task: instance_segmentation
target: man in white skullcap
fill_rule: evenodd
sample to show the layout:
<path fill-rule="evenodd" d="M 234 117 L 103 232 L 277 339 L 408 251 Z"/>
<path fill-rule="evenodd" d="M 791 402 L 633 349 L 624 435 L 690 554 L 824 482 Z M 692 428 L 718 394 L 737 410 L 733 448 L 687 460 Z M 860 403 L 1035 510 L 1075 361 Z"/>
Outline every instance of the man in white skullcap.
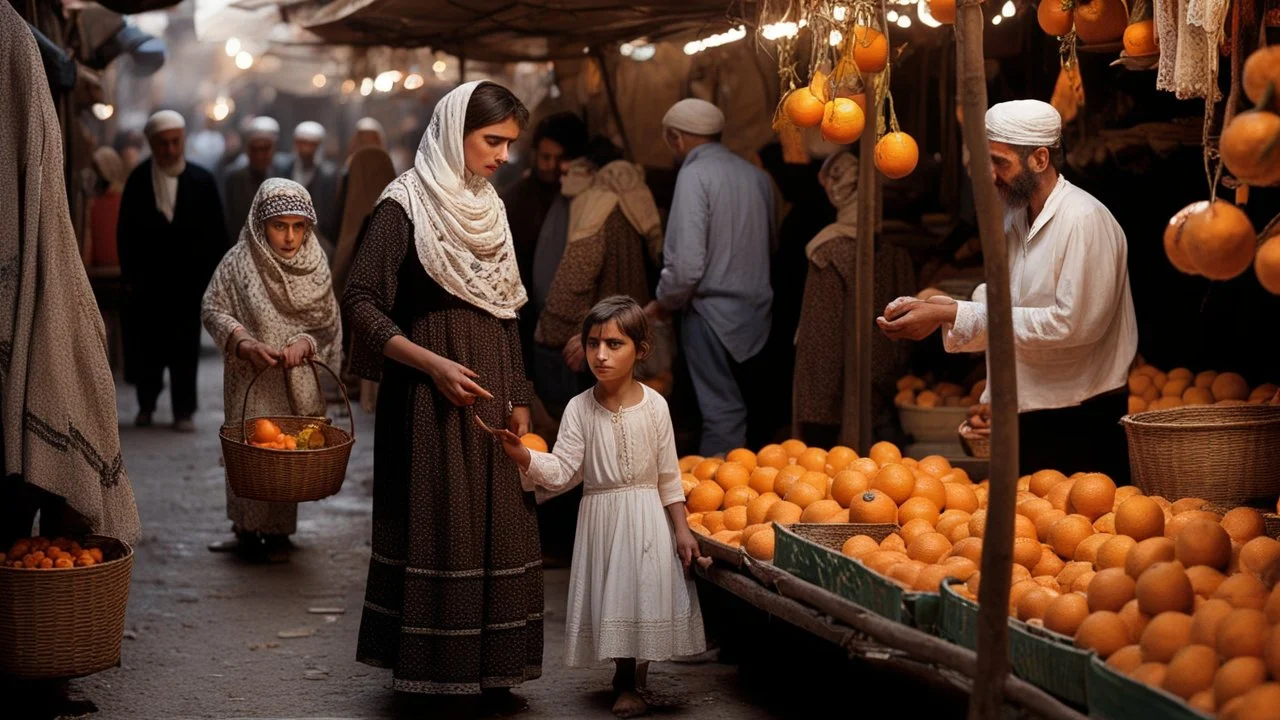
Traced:
<path fill-rule="evenodd" d="M 228 246 L 223 208 L 212 172 L 185 159 L 185 121 L 179 113 L 164 109 L 152 115 L 143 128 L 153 155 L 133 169 L 124 189 L 117 228 L 117 238 L 122 275 L 130 293 L 122 316 L 127 380 L 137 385 L 139 408 L 136 424 L 141 427 L 152 426 L 158 397 L 164 386 L 164 370 L 169 370 L 175 429 L 186 432 L 195 431 L 192 418 L 197 407 L 197 372 L 201 327 L 202 293 Z"/>
<path fill-rule="evenodd" d="M 1137 328 L 1129 284 L 1126 235 L 1109 211 L 1096 199 L 1059 175 L 1063 157 L 1060 114 L 1050 105 L 1041 101 L 1025 100 L 996 104 L 985 114 L 994 183 L 1007 208 L 1004 225 L 1009 254 L 1018 393 L 1021 472 L 1027 474 L 1048 468 L 1064 472 L 1103 472 L 1122 485 L 1129 479 L 1126 439 L 1118 420 L 1127 413 L 1127 374 L 1137 349 Z M 877 323 L 889 337 L 920 340 L 941 327 L 948 352 L 978 352 L 987 350 L 986 285 L 979 285 L 971 302 L 956 302 L 945 296 L 923 301 L 904 297 L 890 303 Z"/>
<path fill-rule="evenodd" d="M 282 176 L 279 167 L 284 161 L 277 162 L 275 151 L 280 131 L 279 123 L 271 117 L 257 116 L 249 123 L 246 135 L 245 153 L 247 164 L 228 173 L 225 180 L 226 225 L 230 241 L 234 245 L 247 218 L 254 198 L 260 185 L 268 178 Z"/>
<path fill-rule="evenodd" d="M 317 236 L 327 255 L 332 256 L 337 237 L 338 207 L 338 168 L 324 157 L 322 146 L 326 137 L 325 127 L 315 121 L 304 121 L 295 128 L 293 135 L 293 154 L 284 156 L 286 161 L 276 169 L 275 175 L 291 179 L 306 188 L 310 193 L 317 217 L 316 230 Z"/>
<path fill-rule="evenodd" d="M 368 147 L 377 147 L 386 150 L 386 134 L 383 126 L 377 119 L 370 117 L 365 117 L 357 121 L 353 138 L 348 151 L 348 155 L 352 155 L 359 150 Z"/>
<path fill-rule="evenodd" d="M 693 97 L 675 103 L 663 118 L 665 140 L 681 164 L 664 240 L 663 265 L 655 299 L 645 310 L 651 317 L 661 318 L 674 311 L 682 311 L 681 339 L 703 418 L 700 454 L 710 456 L 748 445 L 765 428 L 754 420 L 756 405 L 749 388 L 771 328 L 770 252 L 775 220 L 772 182 L 765 172 L 725 148 L 719 141 L 725 115 L 713 104 Z"/>

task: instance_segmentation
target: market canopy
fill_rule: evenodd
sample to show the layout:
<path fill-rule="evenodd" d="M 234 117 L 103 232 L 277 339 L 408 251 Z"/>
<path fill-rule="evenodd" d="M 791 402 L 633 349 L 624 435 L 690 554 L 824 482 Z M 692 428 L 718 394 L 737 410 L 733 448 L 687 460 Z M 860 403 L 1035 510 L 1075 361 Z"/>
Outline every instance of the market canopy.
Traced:
<path fill-rule="evenodd" d="M 470 59 L 492 61 L 546 60 L 581 56 L 586 47 L 628 41 L 643 37 L 655 40 L 683 33 L 718 32 L 755 16 L 751 0 L 638 0 L 632 3 L 615 0 L 396 0 L 337 0 L 301 18 L 296 13 L 293 20 L 328 43 L 355 45 L 426 46 Z"/>

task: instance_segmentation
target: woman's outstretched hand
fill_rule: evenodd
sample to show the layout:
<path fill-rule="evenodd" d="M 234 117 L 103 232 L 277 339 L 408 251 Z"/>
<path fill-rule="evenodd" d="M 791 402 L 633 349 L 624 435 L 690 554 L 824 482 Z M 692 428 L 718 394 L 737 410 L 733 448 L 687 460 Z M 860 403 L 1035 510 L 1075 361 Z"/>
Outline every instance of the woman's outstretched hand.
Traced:
<path fill-rule="evenodd" d="M 432 364 L 426 370 L 439 390 L 453 404 L 460 407 L 471 406 L 477 398 L 492 399 L 492 395 L 476 382 L 479 375 L 465 366 L 443 357 L 436 355 Z"/>
<path fill-rule="evenodd" d="M 508 429 L 517 436 L 519 437 L 532 432 L 532 416 L 529 406 L 515 406 L 512 411 L 508 424 Z"/>

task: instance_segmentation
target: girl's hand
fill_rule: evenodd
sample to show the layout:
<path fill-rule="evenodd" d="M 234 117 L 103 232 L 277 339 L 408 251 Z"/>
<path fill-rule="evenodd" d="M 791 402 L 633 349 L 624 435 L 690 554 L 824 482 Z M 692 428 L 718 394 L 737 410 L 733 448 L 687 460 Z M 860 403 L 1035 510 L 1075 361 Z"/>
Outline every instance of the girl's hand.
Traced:
<path fill-rule="evenodd" d="M 519 467 L 523 471 L 527 471 L 531 463 L 531 456 L 529 450 L 520 442 L 520 437 L 508 430 L 489 428 L 477 414 L 475 418 L 477 423 L 482 429 L 491 434 L 501 442 L 504 451 Z"/>
<path fill-rule="evenodd" d="M 686 570 L 690 568 L 692 562 L 700 556 L 699 546 L 693 533 L 687 526 L 676 528 L 675 538 L 677 554 Z"/>
<path fill-rule="evenodd" d="M 261 371 L 276 365 L 280 358 L 280 354 L 272 348 L 256 340 L 250 339 L 239 342 L 236 348 L 236 353 L 238 357 L 251 363 L 257 370 Z"/>
<path fill-rule="evenodd" d="M 522 436 L 532 431 L 531 409 L 527 406 L 514 406 L 509 420 L 508 429 L 517 436 Z"/>
<path fill-rule="evenodd" d="M 305 339 L 300 339 L 287 346 L 280 352 L 285 368 L 293 368 L 301 366 L 314 356 L 313 349 L 310 342 Z"/>
<path fill-rule="evenodd" d="M 580 336 L 574 336 L 569 339 L 562 350 L 562 357 L 569 368 L 576 372 L 580 372 L 585 369 L 585 353 Z"/>
<path fill-rule="evenodd" d="M 442 394 L 456 406 L 462 407 L 474 404 L 477 396 L 487 399 L 492 399 L 493 395 L 475 382 L 479 375 L 461 364 L 437 355 L 429 366 L 424 368 Z"/>

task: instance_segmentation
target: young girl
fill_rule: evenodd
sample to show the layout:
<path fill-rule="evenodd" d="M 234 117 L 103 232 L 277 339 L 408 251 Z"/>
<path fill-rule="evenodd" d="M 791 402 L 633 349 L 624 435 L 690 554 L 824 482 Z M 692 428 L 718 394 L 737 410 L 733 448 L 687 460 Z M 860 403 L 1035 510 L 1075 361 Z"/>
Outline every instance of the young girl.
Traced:
<path fill-rule="evenodd" d="M 225 423 L 235 425 L 244 417 L 299 414 L 323 416 L 327 406 L 306 360 L 315 358 L 335 368 L 341 366 L 341 336 L 338 308 L 326 259 L 314 232 L 316 215 L 309 193 L 301 185 L 285 179 L 268 179 L 260 186 L 238 243 L 223 257 L 204 295 L 203 324 L 224 352 L 224 383 Z M 282 562 L 288 561 L 289 537 L 296 530 L 297 504 L 250 501 L 236 496 L 227 485 L 227 511 L 236 539 L 211 544 L 210 551 L 235 552 L 252 559 Z M 260 371 L 279 365 L 286 370 L 265 372 L 246 401 L 246 389 Z"/>
<path fill-rule="evenodd" d="M 635 717 L 648 709 L 636 688 L 643 685 L 646 662 L 696 654 L 706 650 L 701 616 L 692 582 L 684 573 L 697 554 L 697 544 L 688 526 L 669 411 L 663 396 L 632 378 L 635 364 L 648 350 L 647 323 L 641 306 L 629 297 L 616 296 L 603 299 L 587 315 L 580 332 L 586 360 L 598 384 L 569 401 L 552 454 L 530 451 L 508 430 L 495 431 L 508 455 L 518 464 L 526 490 L 536 490 L 541 498 L 585 483 L 577 529 L 568 598 L 565 659 L 568 666 L 586 666 L 611 659 L 617 664 L 613 684 L 619 695 L 612 711 L 620 717 Z"/>

